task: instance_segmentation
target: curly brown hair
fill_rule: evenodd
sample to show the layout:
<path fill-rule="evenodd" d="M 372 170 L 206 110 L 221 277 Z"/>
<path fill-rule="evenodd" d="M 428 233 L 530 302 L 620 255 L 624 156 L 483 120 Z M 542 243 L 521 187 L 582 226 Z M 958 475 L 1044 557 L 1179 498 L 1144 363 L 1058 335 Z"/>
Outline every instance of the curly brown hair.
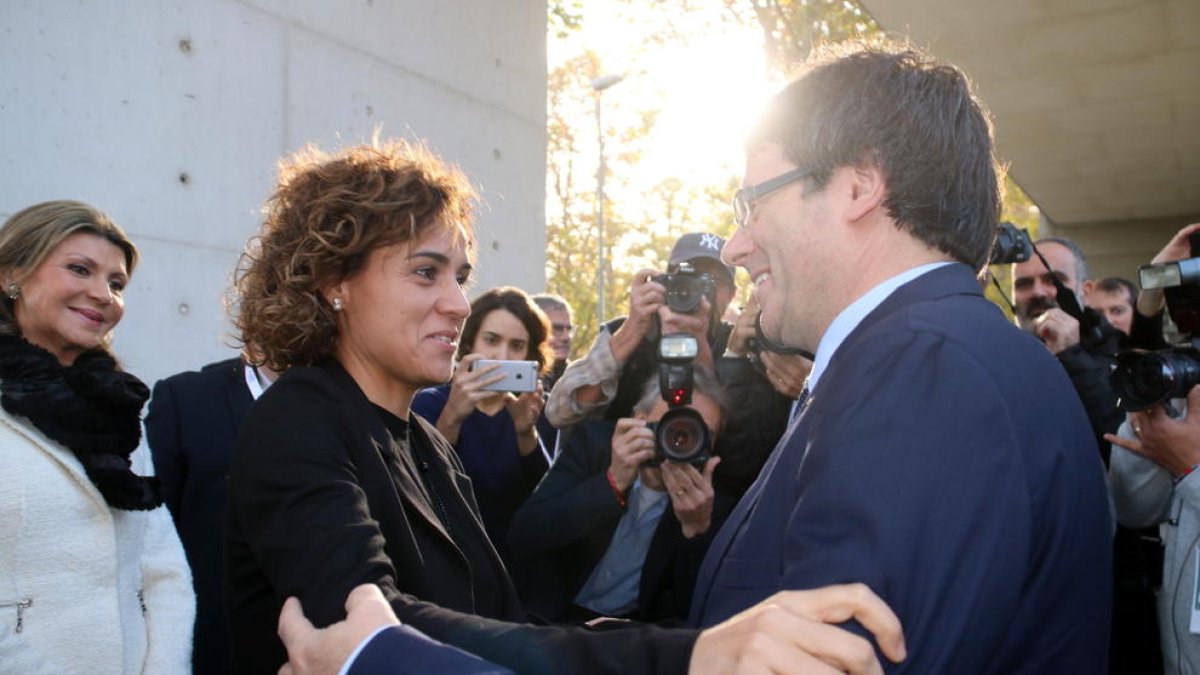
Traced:
<path fill-rule="evenodd" d="M 516 287 L 506 286 L 489 289 L 471 302 L 471 312 L 464 325 L 459 343 L 458 360 L 471 353 L 480 328 L 486 316 L 496 310 L 505 310 L 515 316 L 522 324 L 529 334 L 525 359 L 538 362 L 539 374 L 545 375 L 554 360 L 554 355 L 548 340 L 550 333 L 550 320 L 528 294 Z"/>
<path fill-rule="evenodd" d="M 444 228 L 474 252 L 474 236 L 471 219 L 476 194 L 460 170 L 447 164 L 422 145 L 396 140 L 353 147 L 331 154 L 309 146 L 280 162 L 280 182 L 265 206 L 265 219 L 260 233 L 251 240 L 236 270 L 230 314 L 250 360 L 276 370 L 313 364 L 334 354 L 339 337 L 335 311 L 321 292 L 361 271 L 374 249 L 419 239 Z"/>

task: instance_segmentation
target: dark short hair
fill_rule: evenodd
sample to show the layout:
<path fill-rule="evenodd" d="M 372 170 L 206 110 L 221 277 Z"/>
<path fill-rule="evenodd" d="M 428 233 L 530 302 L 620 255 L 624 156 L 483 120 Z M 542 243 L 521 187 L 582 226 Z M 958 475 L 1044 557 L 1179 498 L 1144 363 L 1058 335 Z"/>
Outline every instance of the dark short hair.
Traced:
<path fill-rule="evenodd" d="M 470 354 L 485 316 L 496 310 L 505 310 L 515 316 L 522 324 L 529 335 L 525 359 L 538 362 L 539 374 L 544 374 L 555 359 L 548 341 L 550 333 L 550 322 L 545 314 L 524 291 L 515 287 L 507 286 L 494 288 L 483 293 L 472 302 L 470 315 L 466 321 L 459 341 L 458 360 Z"/>
<path fill-rule="evenodd" d="M 1138 288 L 1132 281 L 1121 277 L 1111 276 L 1100 279 L 1095 285 L 1095 290 L 1108 293 L 1119 293 L 1123 291 L 1127 292 L 1130 304 L 1132 305 L 1136 303 L 1138 295 Z"/>
<path fill-rule="evenodd" d="M 1001 204 L 998 166 L 994 157 L 989 119 L 963 72 L 952 66 L 941 64 L 911 49 L 856 44 L 833 45 L 816 52 L 803 75 L 776 95 L 746 143 L 751 150 L 777 143 L 791 162 L 812 172 L 810 190 L 824 189 L 836 168 L 872 163 L 883 173 L 887 190 L 884 205 L 899 227 L 919 240 L 978 270 L 988 262 Z"/>

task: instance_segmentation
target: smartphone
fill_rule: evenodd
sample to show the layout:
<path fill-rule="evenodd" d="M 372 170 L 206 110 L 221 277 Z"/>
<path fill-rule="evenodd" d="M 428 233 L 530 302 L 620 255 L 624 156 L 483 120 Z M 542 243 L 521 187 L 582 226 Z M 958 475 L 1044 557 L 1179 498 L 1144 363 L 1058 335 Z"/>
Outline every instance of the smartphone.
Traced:
<path fill-rule="evenodd" d="M 489 366 L 496 364 L 500 366 L 490 372 L 488 376 L 504 375 L 503 379 L 483 387 L 486 390 L 519 393 L 535 391 L 538 381 L 538 364 L 534 361 L 500 360 L 481 359 L 474 364 L 472 371 L 476 368 L 485 369 Z"/>

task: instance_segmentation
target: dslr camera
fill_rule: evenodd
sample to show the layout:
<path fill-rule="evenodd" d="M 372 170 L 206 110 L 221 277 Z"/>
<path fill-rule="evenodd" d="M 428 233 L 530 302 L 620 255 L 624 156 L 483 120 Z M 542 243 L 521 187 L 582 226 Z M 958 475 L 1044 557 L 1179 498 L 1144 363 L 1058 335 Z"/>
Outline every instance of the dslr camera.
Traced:
<path fill-rule="evenodd" d="M 1193 386 L 1200 383 L 1200 256 L 1200 233 L 1194 233 L 1189 239 L 1192 258 L 1168 263 L 1146 265 L 1139 268 L 1139 284 L 1142 289 L 1163 289 L 1170 317 L 1181 333 L 1188 336 L 1190 345 L 1153 351 L 1143 350 L 1126 350 L 1118 354 L 1116 367 L 1111 376 L 1111 382 L 1120 399 L 1120 406 L 1127 411 L 1145 410 L 1159 404 L 1167 404 L 1171 398 L 1184 398 Z M 1168 413 L 1178 412 L 1168 407 Z"/>
<path fill-rule="evenodd" d="M 709 273 L 698 272 L 690 262 L 684 262 L 679 264 L 676 272 L 657 275 L 650 279 L 666 288 L 666 303 L 672 311 L 682 314 L 695 314 L 700 308 L 702 298 L 707 298 L 710 304 L 715 303 L 715 282 Z"/>
<path fill-rule="evenodd" d="M 669 410 L 656 422 L 648 423 L 647 427 L 655 434 L 655 456 L 649 463 L 655 466 L 666 460 L 702 466 L 711 456 L 713 439 L 709 429 L 699 412 L 690 406 L 693 389 L 693 363 L 698 353 L 698 341 L 693 335 L 685 333 L 675 333 L 662 336 L 659 343 L 659 383 L 662 396 L 669 406 Z"/>
<path fill-rule="evenodd" d="M 1031 237 L 1026 229 L 1019 229 L 1010 222 L 1000 222 L 997 228 L 996 237 L 990 257 L 989 264 L 1010 264 L 1028 261 L 1033 253 L 1033 245 Z"/>

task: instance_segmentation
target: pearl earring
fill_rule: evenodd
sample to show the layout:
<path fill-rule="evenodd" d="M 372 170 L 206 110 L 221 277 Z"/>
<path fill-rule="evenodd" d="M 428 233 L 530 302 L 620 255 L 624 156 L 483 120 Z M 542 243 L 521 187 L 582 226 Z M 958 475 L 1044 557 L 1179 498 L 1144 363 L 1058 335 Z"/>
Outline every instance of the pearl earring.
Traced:
<path fill-rule="evenodd" d="M 343 308 L 342 302 L 340 298 L 335 297 L 332 301 L 332 307 L 335 312 L 341 312 Z"/>

